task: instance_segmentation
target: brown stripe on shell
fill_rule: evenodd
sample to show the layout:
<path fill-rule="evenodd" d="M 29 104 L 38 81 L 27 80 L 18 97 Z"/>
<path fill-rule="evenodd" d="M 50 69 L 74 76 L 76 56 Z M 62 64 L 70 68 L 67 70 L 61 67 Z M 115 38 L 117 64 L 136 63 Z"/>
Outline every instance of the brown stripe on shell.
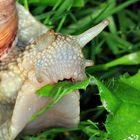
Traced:
<path fill-rule="evenodd" d="M 17 20 L 16 9 L 15 0 L 0 0 L 0 60 L 7 54 L 12 46 L 13 42 L 15 39 L 16 34 L 17 30 Z"/>

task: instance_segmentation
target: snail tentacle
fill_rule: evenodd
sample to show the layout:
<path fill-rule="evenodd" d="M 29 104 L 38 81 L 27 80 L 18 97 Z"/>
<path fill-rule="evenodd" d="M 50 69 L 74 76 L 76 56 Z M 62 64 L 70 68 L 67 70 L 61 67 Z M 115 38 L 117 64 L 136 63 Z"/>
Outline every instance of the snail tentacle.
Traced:
<path fill-rule="evenodd" d="M 94 38 L 100 33 L 102 32 L 105 27 L 109 24 L 109 20 L 107 19 L 104 20 L 95 26 L 91 28 L 83 33 L 75 37 L 79 43 L 81 47 L 83 47 L 90 41 Z"/>

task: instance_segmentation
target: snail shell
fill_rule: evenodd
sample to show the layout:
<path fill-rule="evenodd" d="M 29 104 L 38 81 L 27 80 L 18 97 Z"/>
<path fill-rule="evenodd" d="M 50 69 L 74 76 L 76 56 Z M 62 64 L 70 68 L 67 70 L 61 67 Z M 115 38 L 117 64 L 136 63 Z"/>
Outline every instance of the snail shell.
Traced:
<path fill-rule="evenodd" d="M 5 57 L 5 56 L 9 51 L 12 46 L 13 42 L 15 39 L 17 31 L 17 24 L 18 26 L 17 19 L 15 3 L 15 0 L 0 0 L 0 60 Z"/>

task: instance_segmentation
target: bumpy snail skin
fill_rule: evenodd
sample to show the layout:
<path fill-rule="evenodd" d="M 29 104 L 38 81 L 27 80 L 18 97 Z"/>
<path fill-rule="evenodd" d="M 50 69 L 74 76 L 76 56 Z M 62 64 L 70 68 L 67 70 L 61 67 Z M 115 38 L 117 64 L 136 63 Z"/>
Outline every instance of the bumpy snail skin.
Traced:
<path fill-rule="evenodd" d="M 51 109 L 47 112 L 40 116 L 33 123 L 29 123 L 30 118 L 35 112 L 40 110 L 44 105 L 48 105 L 51 101 L 51 98 L 43 97 L 39 97 L 35 92 L 40 88 L 45 85 L 57 83 L 60 80 L 69 79 L 75 82 L 79 81 L 86 80 L 85 67 L 93 65 L 93 61 L 85 59 L 82 52 L 82 48 L 86 44 L 101 32 L 108 24 L 108 20 L 104 20 L 96 26 L 92 28 L 80 35 L 76 36 L 65 36 L 61 34 L 55 32 L 51 30 L 46 33 L 41 35 L 36 39 L 33 38 L 34 41 L 28 46 L 26 48 L 22 54 L 16 59 L 16 63 L 9 64 L 9 70 L 4 72 L 11 73 L 8 78 L 11 80 L 6 81 L 9 86 L 13 75 L 15 81 L 19 81 L 20 85 L 13 81 L 13 84 L 17 85 L 15 89 L 8 89 L 7 93 L 5 93 L 5 88 L 3 87 L 2 93 L 7 95 L 13 90 L 17 95 L 16 101 L 13 112 L 12 117 L 7 120 L 4 124 L 0 126 L 0 139 L 7 140 L 12 140 L 16 138 L 18 134 L 24 130 L 25 133 L 35 133 L 43 129 L 44 129 L 56 126 L 61 127 L 74 127 L 78 125 L 79 121 L 79 91 L 75 91 L 66 96 Z M 1 80 L 0 85 L 5 79 L 3 71 L 0 76 Z M 26 32 L 21 40 L 26 42 L 30 41 L 26 39 Z M 25 22 L 24 25 L 19 25 L 21 29 L 27 27 Z M 29 36 L 33 39 L 31 33 Z M 44 26 L 39 25 L 42 29 Z M 34 27 L 33 30 L 36 32 Z M 36 25 L 40 24 L 38 22 Z"/>
<path fill-rule="evenodd" d="M 12 47 L 13 42 L 15 39 L 17 31 L 17 25 L 18 25 L 17 21 L 16 8 L 15 4 L 15 0 L 0 0 L 0 60 L 5 57 L 8 52 L 9 52 L 11 47 Z"/>

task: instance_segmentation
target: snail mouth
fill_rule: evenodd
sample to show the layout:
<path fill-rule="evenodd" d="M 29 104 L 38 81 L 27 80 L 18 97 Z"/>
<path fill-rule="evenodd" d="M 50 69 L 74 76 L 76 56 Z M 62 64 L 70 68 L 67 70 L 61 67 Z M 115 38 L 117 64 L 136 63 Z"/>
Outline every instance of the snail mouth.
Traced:
<path fill-rule="evenodd" d="M 69 67 L 69 62 L 61 63 L 47 67 L 45 71 L 43 70 L 39 72 L 37 76 L 39 81 L 42 81 L 45 85 L 45 83 L 50 84 L 55 84 L 61 81 L 71 81 L 72 83 L 85 80 L 87 77 L 85 73 L 85 68 L 82 64 L 84 63 L 80 62 L 77 61 L 77 63 L 72 62 L 72 63 Z"/>
<path fill-rule="evenodd" d="M 87 77 L 86 74 L 83 74 L 83 75 L 81 74 L 80 77 L 78 77 L 76 76 L 75 78 L 74 75 L 68 76 L 68 77 L 64 77 L 59 79 L 54 79 L 52 78 L 51 81 L 49 82 L 49 84 L 56 84 L 56 83 L 61 83 L 61 82 L 69 82 L 69 83 L 74 83 L 85 80 Z M 52 79 L 53 79 L 53 80 Z"/>
<path fill-rule="evenodd" d="M 58 80 L 57 84 L 58 83 L 67 82 L 71 83 L 75 83 L 75 80 L 71 78 L 69 79 L 65 79 L 65 78 L 62 80 Z"/>

